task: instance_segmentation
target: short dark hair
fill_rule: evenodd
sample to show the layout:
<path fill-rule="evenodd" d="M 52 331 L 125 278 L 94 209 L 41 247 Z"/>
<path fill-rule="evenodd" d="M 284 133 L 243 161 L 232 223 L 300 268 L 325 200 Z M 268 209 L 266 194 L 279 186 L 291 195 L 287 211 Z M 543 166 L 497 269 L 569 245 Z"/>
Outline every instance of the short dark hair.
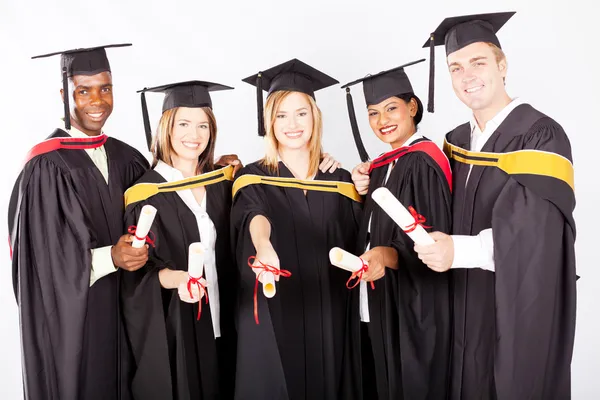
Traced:
<path fill-rule="evenodd" d="M 413 93 L 406 93 L 398 95 L 394 96 L 397 97 L 401 99 L 406 103 L 408 103 L 414 98 L 418 106 L 417 111 L 413 119 L 416 128 L 421 121 L 423 116 L 423 106 L 421 100 Z"/>

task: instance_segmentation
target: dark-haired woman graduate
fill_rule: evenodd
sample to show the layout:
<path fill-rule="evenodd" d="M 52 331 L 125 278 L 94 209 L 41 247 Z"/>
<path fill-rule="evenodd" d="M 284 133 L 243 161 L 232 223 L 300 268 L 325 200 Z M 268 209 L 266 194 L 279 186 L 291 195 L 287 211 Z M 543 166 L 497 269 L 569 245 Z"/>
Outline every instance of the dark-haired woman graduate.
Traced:
<path fill-rule="evenodd" d="M 368 160 L 356 123 L 349 87 L 362 81 L 370 126 L 380 140 L 390 145 L 391 150 L 372 161 L 357 166 L 352 174 L 358 191 L 367 194 L 359 237 L 359 247 L 366 252 L 360 257 L 370 265 L 360 284 L 360 312 L 362 324 L 363 366 L 365 398 L 394 399 L 444 399 L 447 394 L 450 334 L 450 303 L 448 274 L 435 273 L 422 263 L 413 249 L 413 242 L 371 198 L 373 191 L 384 186 L 407 208 L 411 207 L 417 223 L 434 227 L 437 231 L 449 232 L 451 220 L 451 176 L 449 162 L 439 147 L 420 133 L 417 128 L 423 114 L 423 106 L 413 89 L 404 69 L 417 61 L 346 84 L 353 133 L 362 159 Z M 370 182 L 363 180 L 357 172 L 361 168 L 370 173 Z M 366 282 L 375 282 L 373 287 Z"/>

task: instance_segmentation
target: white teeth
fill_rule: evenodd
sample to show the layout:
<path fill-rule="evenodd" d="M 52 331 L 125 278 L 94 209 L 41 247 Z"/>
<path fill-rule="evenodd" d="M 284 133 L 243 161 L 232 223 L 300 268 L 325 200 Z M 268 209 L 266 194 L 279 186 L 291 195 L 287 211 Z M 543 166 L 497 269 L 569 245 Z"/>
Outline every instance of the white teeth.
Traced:
<path fill-rule="evenodd" d="M 304 131 L 299 131 L 301 132 L 287 132 L 284 134 L 288 137 L 293 138 L 297 138 L 301 136 L 303 132 Z"/>
<path fill-rule="evenodd" d="M 393 126 L 387 127 L 380 130 L 383 133 L 388 133 L 396 129 L 398 127 L 395 125 Z"/>
<path fill-rule="evenodd" d="M 468 93 L 472 93 L 477 91 L 481 89 L 482 87 L 483 86 L 479 86 L 477 87 L 466 89 L 467 94 Z"/>
<path fill-rule="evenodd" d="M 183 142 L 181 143 L 186 147 L 190 148 L 195 149 L 199 147 L 199 143 Z"/>
<path fill-rule="evenodd" d="M 104 114 L 102 113 L 88 113 L 89 116 L 93 118 L 98 118 L 102 116 Z"/>

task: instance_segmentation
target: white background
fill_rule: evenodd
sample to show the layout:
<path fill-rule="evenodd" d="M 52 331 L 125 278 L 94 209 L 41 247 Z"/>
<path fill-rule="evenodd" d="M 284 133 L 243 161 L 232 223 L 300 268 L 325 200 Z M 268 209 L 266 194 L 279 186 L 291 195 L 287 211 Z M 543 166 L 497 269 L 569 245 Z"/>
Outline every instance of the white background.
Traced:
<path fill-rule="evenodd" d="M 237 89 L 212 96 L 219 127 L 217 154 L 236 152 L 246 164 L 260 158 L 263 144 L 256 134 L 255 90 L 240 79 L 295 57 L 344 82 L 416 59 L 428 57 L 428 50 L 419 48 L 445 16 L 515 10 L 518 14 L 498 33 L 509 62 L 507 85 L 510 96 L 519 96 L 562 124 L 571 140 L 576 171 L 577 264 L 579 273 L 577 334 L 573 363 L 573 398 L 578 399 L 600 398 L 598 327 L 597 303 L 600 298 L 600 273 L 597 260 L 598 244 L 593 235 L 600 222 L 596 205 L 600 196 L 598 117 L 600 110 L 596 27 L 598 6 L 591 0 L 506 0 L 499 2 L 470 0 L 388 1 L 239 1 L 212 1 L 170 2 L 107 0 L 101 2 L 44 0 L 32 1 L 1 0 L 0 7 L 0 100 L 2 167 L 0 186 L 0 227 L 6 227 L 6 212 L 11 189 L 26 151 L 53 131 L 61 116 L 59 59 L 29 60 L 34 54 L 113 43 L 132 42 L 134 47 L 109 50 L 115 88 L 115 108 L 104 131 L 144 151 L 145 143 L 137 88 L 193 79 L 208 80 L 233 86 Z M 0 399 L 19 399 L 21 394 L 20 350 L 17 311 L 12 288 L 11 267 L 6 247 L 0 257 Z M 324 114 L 324 147 L 350 169 L 359 161 L 352 139 L 346 109 L 344 91 L 337 86 L 317 93 L 317 101 Z M 467 108 L 455 98 L 444 62 L 444 50 L 437 48 L 436 114 L 426 114 L 420 128 L 422 133 L 439 143 L 447 131 L 470 118 Z M 372 156 L 385 150 L 368 127 L 361 90 L 357 86 L 354 97 L 358 119 L 367 148 Z M 414 88 L 425 104 L 427 100 L 427 62 L 407 70 Z M 153 126 L 159 120 L 162 97 L 151 93 L 148 98 Z"/>

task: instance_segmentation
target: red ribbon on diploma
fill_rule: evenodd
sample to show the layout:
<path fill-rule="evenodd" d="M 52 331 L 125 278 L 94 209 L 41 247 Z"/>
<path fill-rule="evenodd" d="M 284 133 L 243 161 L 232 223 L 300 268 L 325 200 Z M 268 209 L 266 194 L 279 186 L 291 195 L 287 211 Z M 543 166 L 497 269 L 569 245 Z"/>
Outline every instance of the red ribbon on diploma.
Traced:
<path fill-rule="evenodd" d="M 414 219 L 414 223 L 413 223 L 409 225 L 405 228 L 403 230 L 407 233 L 413 232 L 416 228 L 417 226 L 421 226 L 424 228 L 431 228 L 431 226 L 422 225 L 426 222 L 426 218 L 420 214 L 411 206 L 409 206 L 408 209 Z"/>
<path fill-rule="evenodd" d="M 192 287 L 193 284 L 197 285 L 199 291 L 201 296 L 204 295 L 205 299 L 205 303 L 208 304 L 208 295 L 205 287 L 201 282 L 202 277 L 195 278 L 191 276 L 188 275 L 189 277 L 187 284 L 187 286 L 188 292 L 191 298 L 193 298 Z M 198 307 L 199 305 L 197 320 L 199 320 L 201 316 L 202 305 L 201 298 L 198 303 Z"/>
<path fill-rule="evenodd" d="M 360 282 L 362 279 L 363 274 L 368 271 L 368 265 L 361 259 L 363 258 L 358 258 L 360 259 L 362 263 L 362 267 L 357 271 L 353 272 L 347 282 L 346 285 L 348 289 L 352 289 L 356 287 Z M 374 283 L 372 280 L 370 283 L 373 290 L 374 290 Z M 355 283 L 351 285 L 352 280 L 353 280 L 356 279 Z"/>
<path fill-rule="evenodd" d="M 149 231 L 149 233 L 145 238 L 141 238 L 139 237 L 135 234 L 136 232 L 137 226 L 133 225 L 128 227 L 128 233 L 133 235 L 137 240 L 144 241 L 148 243 L 153 247 L 155 247 L 155 236 L 152 231 Z M 152 237 L 150 235 L 151 233 Z"/>
<path fill-rule="evenodd" d="M 255 269 L 261 269 L 261 271 L 257 274 L 255 282 L 254 293 L 254 313 L 255 321 L 258 326 L 259 323 L 258 314 L 257 295 L 258 285 L 260 277 L 266 272 L 272 273 L 276 276 L 289 277 L 292 275 L 290 271 L 279 269 L 267 264 L 262 263 L 259 259 L 258 261 L 255 256 L 250 256 L 248 259 L 248 264 L 250 268 Z M 256 266 L 254 265 L 254 261 L 256 261 L 261 265 Z"/>

